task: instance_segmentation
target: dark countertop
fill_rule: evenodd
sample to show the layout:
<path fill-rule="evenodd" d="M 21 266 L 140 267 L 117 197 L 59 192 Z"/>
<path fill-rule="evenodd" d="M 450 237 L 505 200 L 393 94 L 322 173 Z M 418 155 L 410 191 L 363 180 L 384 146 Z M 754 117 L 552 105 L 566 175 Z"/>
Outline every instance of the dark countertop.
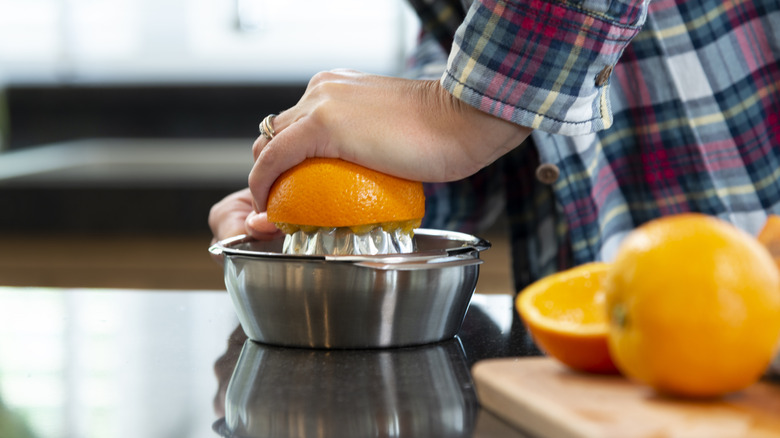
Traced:
<path fill-rule="evenodd" d="M 538 354 L 515 315 L 510 295 L 475 295 L 459 335 L 450 341 L 416 347 L 374 350 L 321 350 L 280 348 L 245 340 L 225 291 L 176 291 L 18 288 L 0 287 L 0 423 L 0 431 L 11 430 L 10 438 L 42 437 L 216 437 L 220 436 L 417 437 L 525 437 L 479 406 L 469 369 L 478 359 Z"/>

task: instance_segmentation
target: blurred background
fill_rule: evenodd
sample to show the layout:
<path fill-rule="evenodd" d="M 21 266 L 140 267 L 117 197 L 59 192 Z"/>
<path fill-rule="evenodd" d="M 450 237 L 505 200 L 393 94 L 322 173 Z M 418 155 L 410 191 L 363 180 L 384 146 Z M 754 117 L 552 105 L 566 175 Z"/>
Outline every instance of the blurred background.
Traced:
<path fill-rule="evenodd" d="M 258 122 L 266 115 L 290 107 L 298 100 L 311 76 L 318 71 L 346 67 L 379 74 L 399 75 L 418 31 L 418 21 L 403 0 L 301 0 L 293 2 L 269 0 L 0 0 L 0 248 L 0 285 L 177 288 L 222 288 L 221 274 L 206 252 L 211 237 L 206 223 L 209 207 L 227 194 L 245 186 Z"/>

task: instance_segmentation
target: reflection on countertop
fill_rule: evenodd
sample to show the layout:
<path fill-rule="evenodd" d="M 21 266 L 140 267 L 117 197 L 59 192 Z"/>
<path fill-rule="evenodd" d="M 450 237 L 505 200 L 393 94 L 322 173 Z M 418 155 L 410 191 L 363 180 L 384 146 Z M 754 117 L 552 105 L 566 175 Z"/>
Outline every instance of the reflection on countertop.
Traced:
<path fill-rule="evenodd" d="M 440 437 L 472 437 L 478 409 L 477 400 L 460 341 L 456 338 L 442 343 L 418 347 L 387 350 L 322 350 L 283 348 L 264 345 L 248 340 L 244 344 L 238 361 L 226 390 L 225 419 L 214 426 L 222 437 L 306 437 L 310 436 L 342 438 L 379 436 Z"/>
<path fill-rule="evenodd" d="M 423 431 L 427 436 L 518 437 L 523 436 L 478 407 L 468 369 L 481 358 L 538 354 L 514 315 L 511 296 L 476 294 L 458 337 L 441 343 L 411 348 L 372 350 L 325 350 L 291 349 L 262 345 L 249 341 L 240 329 L 227 294 L 220 291 L 171 291 L 104 289 L 49 289 L 0 287 L 0 398 L 10 416 L 20 419 L 37 438 L 63 438 L 97 436 L 102 438 L 157 437 L 207 438 L 219 436 L 212 428 L 236 432 L 231 436 L 256 436 L 256 431 L 290 435 L 316 427 L 321 431 L 352 427 L 360 436 L 415 436 L 414 431 Z M 12 438 L 27 438 L 20 432 Z"/>
<path fill-rule="evenodd" d="M 214 431 L 224 438 L 287 437 L 315 436 L 320 437 L 494 437 L 519 438 L 525 436 L 488 412 L 480 410 L 469 369 L 478 360 L 489 357 L 532 355 L 539 354 L 514 316 L 511 296 L 476 294 L 460 334 L 453 339 L 421 346 L 384 349 L 334 350 L 278 347 L 249 340 L 239 325 L 230 336 L 227 349 L 214 365 L 220 388 L 214 398 L 215 413 L 221 417 L 213 425 Z"/>

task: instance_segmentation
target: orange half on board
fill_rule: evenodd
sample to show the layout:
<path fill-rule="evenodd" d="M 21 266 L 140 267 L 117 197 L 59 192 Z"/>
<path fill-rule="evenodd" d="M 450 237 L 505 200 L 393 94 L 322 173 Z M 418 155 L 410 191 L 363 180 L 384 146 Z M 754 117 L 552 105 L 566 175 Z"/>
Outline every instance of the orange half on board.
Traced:
<path fill-rule="evenodd" d="M 594 373 L 618 373 L 610 356 L 608 348 L 608 322 L 602 285 L 610 265 L 602 262 L 595 262 L 586 264 L 548 276 L 533 283 L 521 291 L 516 299 L 516 307 L 538 347 L 551 357 L 576 370 Z"/>

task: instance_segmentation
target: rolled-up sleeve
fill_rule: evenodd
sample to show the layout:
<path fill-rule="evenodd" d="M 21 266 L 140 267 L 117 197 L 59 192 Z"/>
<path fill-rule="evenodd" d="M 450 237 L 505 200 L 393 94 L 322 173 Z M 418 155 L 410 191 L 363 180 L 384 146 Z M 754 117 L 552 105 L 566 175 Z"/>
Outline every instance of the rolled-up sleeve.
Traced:
<path fill-rule="evenodd" d="M 579 2 L 564 2 L 553 0 L 500 1 L 492 0 L 476 0 L 471 6 L 464 21 L 457 30 L 445 72 L 441 80 L 442 85 L 457 98 L 481 110 L 521 125 L 551 133 L 570 135 L 585 134 L 608 128 L 613 121 L 608 97 L 610 73 L 626 46 L 639 31 L 646 18 L 648 0 L 587 0 Z"/>

